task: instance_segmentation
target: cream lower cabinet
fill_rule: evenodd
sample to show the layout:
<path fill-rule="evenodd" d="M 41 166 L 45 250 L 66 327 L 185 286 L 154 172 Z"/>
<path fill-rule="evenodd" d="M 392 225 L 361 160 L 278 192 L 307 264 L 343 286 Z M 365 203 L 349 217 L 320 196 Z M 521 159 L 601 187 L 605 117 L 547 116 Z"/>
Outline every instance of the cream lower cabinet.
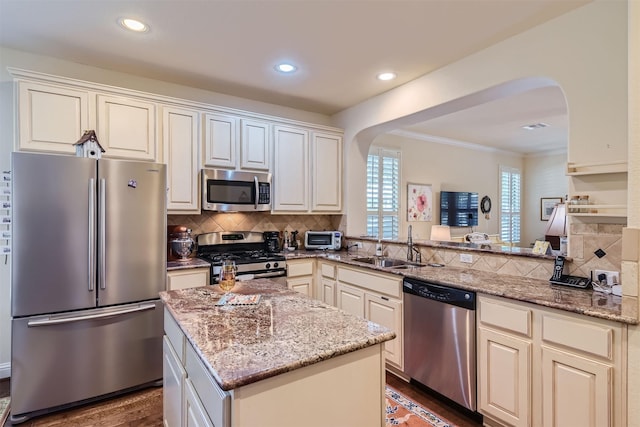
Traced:
<path fill-rule="evenodd" d="M 301 259 L 297 260 L 287 260 L 287 278 L 286 280 L 288 288 L 306 295 L 310 297 L 314 297 L 314 281 L 315 259 Z"/>
<path fill-rule="evenodd" d="M 167 290 L 176 290 L 197 287 L 208 285 L 210 280 L 210 271 L 209 267 L 200 267 L 194 268 L 167 271 Z"/>
<path fill-rule="evenodd" d="M 336 306 L 336 292 L 337 284 L 336 280 L 337 276 L 337 265 L 332 262 L 328 262 L 320 259 L 317 261 L 318 265 L 318 286 L 316 292 L 316 297 L 325 303 L 332 306 Z"/>
<path fill-rule="evenodd" d="M 362 317 L 386 327 L 396 332 L 396 339 L 385 342 L 385 355 L 387 363 L 403 370 L 403 327 L 402 280 L 399 276 L 374 272 L 370 269 L 360 269 L 356 267 L 337 265 L 336 306 L 355 315 Z"/>
<path fill-rule="evenodd" d="M 480 295 L 478 304 L 479 328 L 478 340 L 479 392 L 479 411 L 484 414 L 487 425 L 558 427 L 568 426 L 621 427 L 626 425 L 623 404 L 626 400 L 625 367 L 623 357 L 626 352 L 626 327 L 618 323 L 494 297 Z"/>

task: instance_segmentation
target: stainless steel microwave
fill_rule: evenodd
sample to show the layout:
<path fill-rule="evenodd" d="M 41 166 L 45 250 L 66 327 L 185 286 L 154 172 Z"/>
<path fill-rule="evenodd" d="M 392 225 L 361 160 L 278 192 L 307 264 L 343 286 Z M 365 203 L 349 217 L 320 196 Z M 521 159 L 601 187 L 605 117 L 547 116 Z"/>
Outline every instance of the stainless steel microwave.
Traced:
<path fill-rule="evenodd" d="M 201 169 L 202 210 L 227 212 L 240 211 L 270 211 L 272 198 L 271 191 L 272 187 L 271 182 L 272 177 L 270 173 L 258 173 L 217 169 Z"/>

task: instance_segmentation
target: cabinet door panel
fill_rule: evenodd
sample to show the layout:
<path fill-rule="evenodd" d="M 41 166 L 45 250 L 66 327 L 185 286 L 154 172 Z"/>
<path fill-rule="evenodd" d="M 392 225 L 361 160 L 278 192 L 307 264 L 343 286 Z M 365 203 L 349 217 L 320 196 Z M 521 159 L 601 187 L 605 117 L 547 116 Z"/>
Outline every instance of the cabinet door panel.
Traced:
<path fill-rule="evenodd" d="M 184 380 L 186 373 L 171 345 L 166 335 L 163 340 L 163 415 L 165 427 L 182 427 L 182 416 Z"/>
<path fill-rule="evenodd" d="M 479 332 L 479 397 L 479 407 L 482 412 L 516 427 L 529 426 L 531 422 L 531 364 L 532 344 L 533 343 L 480 327 Z"/>
<path fill-rule="evenodd" d="M 336 289 L 336 284 L 335 280 L 322 277 L 321 282 L 321 288 L 320 293 L 322 301 L 327 304 L 332 306 L 336 306 L 336 299 L 335 295 Z"/>
<path fill-rule="evenodd" d="M 275 159 L 273 183 L 274 187 L 274 211 L 307 211 L 309 207 L 308 168 L 309 157 L 308 150 L 308 131 L 280 126 L 274 126 L 275 137 L 274 144 Z"/>
<path fill-rule="evenodd" d="M 313 281 L 312 275 L 308 277 L 299 277 L 291 279 L 287 279 L 287 284 L 288 288 L 306 295 L 313 298 L 312 291 L 312 279 Z"/>
<path fill-rule="evenodd" d="M 84 131 L 89 128 L 88 92 L 80 90 L 69 89 L 29 82 L 18 82 L 19 106 L 19 146 L 20 150 L 44 151 L 70 154 L 75 153 L 74 143 L 81 137 Z"/>
<path fill-rule="evenodd" d="M 206 114 L 205 119 L 205 166 L 216 166 L 232 168 L 236 168 L 236 146 L 238 142 L 238 117 L 221 114 Z"/>
<path fill-rule="evenodd" d="M 215 427 L 207 415 L 190 380 L 188 378 L 185 382 L 185 427 Z"/>
<path fill-rule="evenodd" d="M 337 285 L 337 306 L 342 309 L 350 313 L 363 318 L 365 317 L 364 301 L 364 291 L 360 289 L 339 283 Z"/>
<path fill-rule="evenodd" d="M 365 315 L 367 319 L 393 330 L 397 336 L 393 340 L 385 342 L 386 357 L 387 361 L 396 365 L 401 368 L 403 360 L 402 356 L 403 342 L 402 338 L 403 334 L 402 325 L 402 302 L 382 296 L 367 293 L 365 296 Z"/>
<path fill-rule="evenodd" d="M 612 425 L 612 366 L 590 360 L 579 356 L 557 350 L 543 345 L 542 350 L 542 388 L 543 410 L 543 425 L 550 427 L 574 426 L 595 427 L 607 427 Z"/>
<path fill-rule="evenodd" d="M 270 170 L 271 141 L 268 123 L 258 121 L 241 119 L 241 162 L 240 166 L 242 169 L 263 170 Z"/>
<path fill-rule="evenodd" d="M 98 95 L 97 99 L 98 107 L 98 140 L 105 150 L 104 157 L 134 159 L 156 161 L 156 106 L 152 103 L 126 98 Z"/>
<path fill-rule="evenodd" d="M 336 135 L 313 133 L 311 145 L 311 159 L 312 203 L 311 210 L 316 211 L 339 212 L 342 208 L 342 138 Z"/>
<path fill-rule="evenodd" d="M 163 131 L 164 161 L 167 165 L 168 197 L 167 209 L 171 210 L 186 211 L 199 211 L 198 196 L 198 174 L 199 170 L 198 159 L 199 134 L 198 111 L 169 107 L 164 107 L 163 112 Z"/>

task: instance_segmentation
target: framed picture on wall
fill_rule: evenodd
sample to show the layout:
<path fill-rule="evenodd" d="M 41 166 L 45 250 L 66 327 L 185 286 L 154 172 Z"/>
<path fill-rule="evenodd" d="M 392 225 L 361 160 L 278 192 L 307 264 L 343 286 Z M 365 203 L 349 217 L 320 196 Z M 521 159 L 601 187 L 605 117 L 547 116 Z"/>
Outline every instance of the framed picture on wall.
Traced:
<path fill-rule="evenodd" d="M 541 198 L 541 221 L 548 221 L 550 218 L 554 208 L 557 203 L 562 203 L 562 197 L 558 197 L 556 198 Z"/>
<path fill-rule="evenodd" d="M 432 187 L 430 184 L 417 184 L 407 183 L 407 221 L 432 221 L 433 202 Z"/>

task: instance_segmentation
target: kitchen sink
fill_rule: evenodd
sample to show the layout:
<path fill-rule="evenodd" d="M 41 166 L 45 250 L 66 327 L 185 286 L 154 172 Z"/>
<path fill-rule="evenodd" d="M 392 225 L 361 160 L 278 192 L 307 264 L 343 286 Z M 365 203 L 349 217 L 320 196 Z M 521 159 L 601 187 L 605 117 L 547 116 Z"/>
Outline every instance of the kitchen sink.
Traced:
<path fill-rule="evenodd" d="M 353 258 L 353 261 L 365 263 L 373 265 L 380 267 L 399 268 L 420 267 L 425 265 L 421 264 L 398 259 L 379 257 L 359 257 L 357 258 Z"/>

